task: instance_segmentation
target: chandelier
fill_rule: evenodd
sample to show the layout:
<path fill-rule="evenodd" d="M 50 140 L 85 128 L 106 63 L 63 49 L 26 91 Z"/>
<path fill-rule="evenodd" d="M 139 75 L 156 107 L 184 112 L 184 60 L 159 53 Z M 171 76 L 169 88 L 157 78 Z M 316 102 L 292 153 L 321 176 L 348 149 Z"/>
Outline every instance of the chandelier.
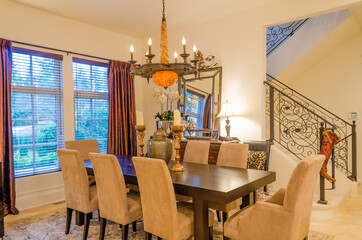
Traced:
<path fill-rule="evenodd" d="M 175 60 L 174 63 L 170 63 L 169 58 L 168 48 L 167 27 L 165 15 L 165 2 L 166 1 L 162 0 L 163 10 L 162 15 L 161 30 L 160 53 L 160 63 L 153 63 L 152 61 L 155 56 L 152 52 L 152 41 L 149 37 L 148 43 L 149 49 L 145 56 L 146 58 L 146 64 L 135 64 L 138 62 L 133 59 L 134 48 L 132 44 L 130 48 L 131 56 L 130 62 L 132 74 L 138 76 L 145 78 L 149 81 L 150 77 L 159 86 L 164 87 L 168 87 L 172 85 L 177 81 L 179 77 L 190 74 L 195 74 L 197 70 L 197 64 L 199 61 L 197 57 L 197 50 L 195 44 L 193 47 L 194 59 L 189 61 L 188 58 L 191 55 L 186 52 L 186 41 L 184 37 L 182 39 L 183 49 L 183 53 L 179 55 L 183 58 L 183 62 L 177 62 L 177 53 L 175 50 L 174 56 Z"/>

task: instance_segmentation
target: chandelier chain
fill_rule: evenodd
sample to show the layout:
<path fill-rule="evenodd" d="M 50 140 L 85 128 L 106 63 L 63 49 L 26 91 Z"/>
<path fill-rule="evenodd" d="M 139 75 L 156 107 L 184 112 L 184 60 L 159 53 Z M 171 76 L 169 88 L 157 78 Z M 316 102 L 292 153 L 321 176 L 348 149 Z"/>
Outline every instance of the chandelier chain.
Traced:
<path fill-rule="evenodd" d="M 163 12 L 163 19 L 165 19 L 165 0 L 162 0 L 163 10 L 162 14 Z"/>

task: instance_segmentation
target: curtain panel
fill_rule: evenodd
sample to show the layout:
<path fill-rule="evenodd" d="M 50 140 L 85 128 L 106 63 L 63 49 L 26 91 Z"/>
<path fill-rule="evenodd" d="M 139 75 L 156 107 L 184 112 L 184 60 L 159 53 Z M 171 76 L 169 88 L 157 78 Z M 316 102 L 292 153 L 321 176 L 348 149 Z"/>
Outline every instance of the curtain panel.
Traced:
<path fill-rule="evenodd" d="M 203 115 L 203 128 L 205 129 L 209 129 L 211 128 L 210 124 L 211 114 L 211 94 L 208 94 L 207 98 L 205 102 L 204 112 Z"/>
<path fill-rule="evenodd" d="M 12 43 L 11 41 L 0 38 L 0 130 L 1 134 L 0 139 L 0 162 L 2 162 L 3 172 L 3 179 L 2 183 L 3 191 L 3 197 L 4 217 L 8 214 L 17 214 L 18 212 L 15 206 L 15 200 L 16 196 L 15 189 L 15 182 L 14 163 L 13 154 L 12 131 L 11 106 L 11 86 L 12 64 Z"/>
<path fill-rule="evenodd" d="M 134 81 L 131 75 L 129 63 L 111 60 L 108 65 L 108 76 L 109 98 L 109 119 L 108 142 L 108 153 L 116 155 L 137 155 L 137 139 L 135 127 L 136 122 L 135 97 Z"/>

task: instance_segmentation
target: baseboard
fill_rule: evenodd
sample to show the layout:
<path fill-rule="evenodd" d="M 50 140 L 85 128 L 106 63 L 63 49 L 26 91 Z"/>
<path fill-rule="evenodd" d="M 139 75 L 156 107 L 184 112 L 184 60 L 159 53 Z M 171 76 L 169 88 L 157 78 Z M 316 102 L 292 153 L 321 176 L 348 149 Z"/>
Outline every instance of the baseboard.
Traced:
<path fill-rule="evenodd" d="M 44 188 L 27 191 L 25 192 L 17 193 L 16 200 L 16 207 L 17 207 L 19 211 L 32 208 L 41 206 L 52 203 L 60 202 L 65 200 L 64 190 L 64 186 L 62 185 L 57 185 L 53 186 L 45 187 Z"/>

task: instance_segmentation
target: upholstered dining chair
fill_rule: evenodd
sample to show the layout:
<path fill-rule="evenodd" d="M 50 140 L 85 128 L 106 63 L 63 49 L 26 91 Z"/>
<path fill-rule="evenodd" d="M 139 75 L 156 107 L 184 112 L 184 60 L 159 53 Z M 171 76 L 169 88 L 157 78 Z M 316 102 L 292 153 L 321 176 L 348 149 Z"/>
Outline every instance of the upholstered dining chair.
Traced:
<path fill-rule="evenodd" d="M 176 202 L 174 189 L 169 170 L 164 160 L 139 157 L 132 157 L 139 185 L 141 198 L 144 224 L 144 229 L 146 233 L 146 239 L 152 239 L 152 234 L 164 239 L 172 240 L 181 239 L 186 239 L 192 235 L 194 230 L 194 216 L 192 203 L 184 202 Z M 214 221 L 214 214 L 209 210 L 209 221 L 210 233 L 212 233 L 212 228 Z M 212 239 L 212 234 L 209 235 Z"/>
<path fill-rule="evenodd" d="M 56 151 L 58 155 L 64 182 L 65 196 L 67 210 L 66 229 L 65 233 L 68 234 L 69 233 L 72 215 L 72 211 L 78 211 L 84 214 L 84 223 L 83 240 L 87 239 L 88 232 L 89 228 L 90 219 L 92 215 L 92 212 L 98 210 L 98 202 L 96 186 L 90 186 L 86 169 L 83 161 L 81 157 L 79 152 L 75 150 L 67 150 L 57 149 Z"/>
<path fill-rule="evenodd" d="M 224 225 L 224 232 L 225 236 L 234 239 L 252 240 L 257 239 L 280 240 L 278 239 L 289 240 L 297 240 L 306 239 L 309 231 L 310 219 L 315 185 L 323 162 L 326 157 L 323 155 L 313 155 L 299 162 L 292 174 L 286 189 L 282 188 L 277 192 L 266 202 L 258 202 L 253 206 L 240 211 L 236 213 L 227 220 Z"/>
<path fill-rule="evenodd" d="M 65 148 L 68 149 L 77 150 L 80 154 L 82 159 L 85 160 L 89 160 L 89 152 L 98 153 L 100 152 L 98 143 L 96 139 L 87 139 L 85 140 L 65 141 Z"/>
<path fill-rule="evenodd" d="M 221 166 L 228 167 L 243 168 L 245 169 L 247 165 L 248 144 L 224 143 L 220 145 L 220 147 L 216 165 Z M 227 204 L 223 204 L 211 202 L 209 202 L 209 208 L 217 210 L 218 218 L 220 222 L 220 212 L 222 212 L 222 217 L 224 223 L 228 217 L 228 212 L 238 207 L 242 204 L 242 199 L 240 198 L 236 200 Z"/>
<path fill-rule="evenodd" d="M 208 164 L 210 141 L 203 141 L 191 140 L 187 142 L 183 159 L 184 162 L 191 162 L 195 163 Z"/>
<path fill-rule="evenodd" d="M 107 154 L 91 153 L 89 154 L 93 167 L 94 173 L 96 178 L 100 217 L 100 235 L 99 239 L 103 240 L 106 227 L 106 221 L 110 220 L 122 225 L 122 239 L 127 239 L 128 235 L 128 227 L 131 222 L 133 225 L 133 231 L 136 231 L 136 221 L 142 218 L 142 211 L 139 193 L 131 191 L 127 194 L 123 173 L 116 156 Z"/>
<path fill-rule="evenodd" d="M 84 160 L 89 160 L 89 153 L 91 152 L 98 153 L 100 152 L 97 140 L 95 139 L 87 139 L 85 140 L 79 140 L 69 141 L 65 141 L 65 148 L 68 149 L 77 150 L 80 154 L 81 158 Z M 89 174 L 88 175 L 90 185 L 95 185 L 95 177 Z"/>

